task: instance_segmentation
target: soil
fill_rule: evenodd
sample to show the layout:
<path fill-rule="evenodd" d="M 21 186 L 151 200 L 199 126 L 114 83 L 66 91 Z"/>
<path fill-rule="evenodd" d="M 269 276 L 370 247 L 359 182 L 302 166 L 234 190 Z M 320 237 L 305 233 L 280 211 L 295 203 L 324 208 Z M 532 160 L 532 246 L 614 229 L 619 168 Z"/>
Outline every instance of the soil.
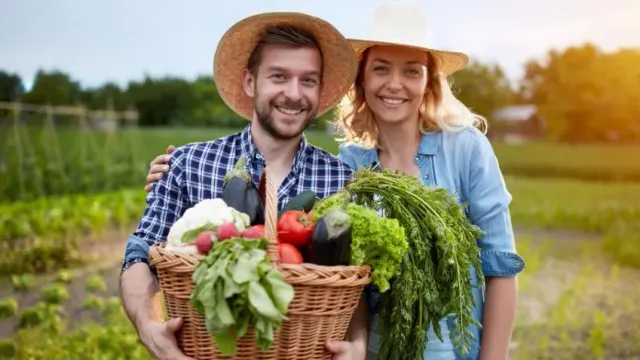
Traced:
<path fill-rule="evenodd" d="M 119 284 L 120 262 L 124 253 L 126 234 L 115 232 L 108 237 L 111 241 L 89 242 L 89 246 L 81 249 L 82 253 L 97 255 L 102 261 L 71 271 L 73 280 L 66 285 L 69 295 L 69 299 L 63 303 L 66 314 L 72 319 L 70 325 L 83 321 L 95 321 L 99 319 L 98 312 L 83 309 L 83 302 L 88 292 L 85 288 L 85 281 L 91 276 L 96 274 L 102 277 L 106 285 L 106 290 L 95 294 L 106 297 L 119 296 Z M 560 264 L 562 269 L 558 270 L 558 264 L 551 262 L 551 266 L 541 270 L 537 276 L 536 283 L 544 283 L 545 292 L 548 296 L 543 299 L 528 299 L 521 296 L 520 301 L 530 314 L 533 322 L 542 316 L 546 307 L 559 297 L 566 282 L 558 280 L 558 271 L 566 274 L 568 264 Z M 518 228 L 516 232 L 516 237 L 527 236 L 534 240 L 541 240 L 552 239 L 568 245 L 575 241 L 594 240 L 599 238 L 595 235 L 565 231 Z M 17 292 L 12 290 L 10 286 L 0 286 L 0 298 L 11 296 L 15 297 L 19 304 L 20 308 L 30 307 L 37 304 L 41 299 L 41 292 L 44 286 L 55 281 L 55 274 L 38 277 L 36 285 L 29 292 Z M 0 320 L 0 339 L 10 337 L 17 328 L 17 320 L 13 317 L 5 320 Z"/>

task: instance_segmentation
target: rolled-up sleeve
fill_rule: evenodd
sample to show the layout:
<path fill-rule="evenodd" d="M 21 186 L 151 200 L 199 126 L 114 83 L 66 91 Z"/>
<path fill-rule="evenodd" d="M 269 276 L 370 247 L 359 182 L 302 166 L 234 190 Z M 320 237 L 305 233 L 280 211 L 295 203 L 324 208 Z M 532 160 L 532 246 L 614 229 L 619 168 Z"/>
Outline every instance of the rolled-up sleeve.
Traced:
<path fill-rule="evenodd" d="M 174 222 L 183 214 L 187 207 L 185 195 L 181 184 L 185 161 L 183 149 L 179 148 L 174 151 L 171 158 L 170 169 L 162 179 L 156 182 L 146 198 L 147 205 L 140 221 L 135 231 L 128 239 L 121 268 L 121 273 L 127 270 L 131 265 L 141 262 L 148 264 L 149 248 L 158 242 L 165 241 L 169 231 Z"/>
<path fill-rule="evenodd" d="M 512 197 L 508 191 L 500 169 L 499 164 L 489 140 L 484 135 L 478 134 L 473 141 L 469 168 L 468 213 L 470 221 L 481 229 L 485 234 L 479 241 L 481 252 L 482 267 L 484 276 L 507 277 L 514 277 L 524 269 L 525 261 L 517 254 L 509 207 Z"/>

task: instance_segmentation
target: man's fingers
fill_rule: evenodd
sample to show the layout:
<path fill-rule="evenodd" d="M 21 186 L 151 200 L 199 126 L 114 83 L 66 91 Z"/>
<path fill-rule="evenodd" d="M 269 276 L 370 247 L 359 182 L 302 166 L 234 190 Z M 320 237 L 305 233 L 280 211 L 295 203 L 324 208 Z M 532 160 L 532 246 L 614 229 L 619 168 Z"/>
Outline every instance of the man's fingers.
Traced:
<path fill-rule="evenodd" d="M 166 152 L 167 154 L 171 154 L 175 149 L 175 146 L 173 145 L 169 145 L 167 148 Z"/>
<path fill-rule="evenodd" d="M 165 323 L 166 328 L 169 332 L 173 334 L 174 333 L 181 328 L 181 327 L 183 323 L 182 318 L 178 317 L 176 318 L 172 318 Z"/>
<path fill-rule="evenodd" d="M 152 185 L 151 184 L 147 184 L 144 188 L 145 192 L 150 192 L 152 188 Z"/>
<path fill-rule="evenodd" d="M 348 342 L 342 341 L 331 341 L 326 344 L 326 346 L 327 350 L 332 353 L 336 354 L 341 353 L 347 351 L 349 344 Z"/>

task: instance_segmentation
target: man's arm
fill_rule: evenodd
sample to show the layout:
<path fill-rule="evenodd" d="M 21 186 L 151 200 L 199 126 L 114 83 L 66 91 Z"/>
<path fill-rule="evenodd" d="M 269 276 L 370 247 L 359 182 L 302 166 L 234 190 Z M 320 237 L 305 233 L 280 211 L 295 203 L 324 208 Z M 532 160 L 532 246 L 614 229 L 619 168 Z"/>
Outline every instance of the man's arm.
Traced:
<path fill-rule="evenodd" d="M 170 170 L 162 179 L 155 183 L 153 188 L 147 197 L 147 206 L 135 233 L 129 237 L 120 280 L 121 296 L 124 310 L 139 334 L 141 328 L 148 324 L 162 321 L 162 313 L 157 307 L 154 298 L 158 291 L 155 275 L 148 263 L 149 247 L 158 242 L 165 241 L 170 228 L 177 219 L 183 214 L 187 207 L 186 200 L 181 185 L 182 172 L 184 171 L 184 149 L 178 149 L 172 156 Z"/>

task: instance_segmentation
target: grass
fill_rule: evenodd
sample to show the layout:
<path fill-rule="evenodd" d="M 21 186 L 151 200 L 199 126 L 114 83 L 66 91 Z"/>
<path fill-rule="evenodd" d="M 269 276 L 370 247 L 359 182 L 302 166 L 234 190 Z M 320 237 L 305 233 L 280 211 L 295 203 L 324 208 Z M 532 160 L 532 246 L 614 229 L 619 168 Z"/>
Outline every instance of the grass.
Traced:
<path fill-rule="evenodd" d="M 28 126 L 13 127 L 0 125 L 0 162 L 0 201 L 32 200 L 44 196 L 78 193 L 91 193 L 111 191 L 122 188 L 139 186 L 144 180 L 150 161 L 170 144 L 178 146 L 191 142 L 211 140 L 235 132 L 240 129 L 203 128 L 157 129 L 127 129 L 111 133 L 92 131 L 82 131 L 68 127 L 52 128 Z M 504 173 L 524 177 L 549 178 L 566 177 L 591 180 L 614 181 L 640 181 L 640 163 L 634 160 L 640 146 L 570 145 L 543 143 L 512 145 L 495 142 L 494 147 Z M 306 133 L 310 142 L 334 154 L 338 153 L 338 145 L 335 140 L 324 132 L 311 130 Z"/>
<path fill-rule="evenodd" d="M 623 267 L 602 257 L 598 249 L 578 241 L 566 248 L 558 247 L 558 239 L 520 239 L 519 250 L 527 261 L 527 267 L 520 277 L 520 299 L 517 322 L 513 338 L 512 360 L 568 359 L 640 359 L 640 306 L 636 300 L 640 295 L 640 288 L 630 285 L 637 281 L 640 270 Z"/>

